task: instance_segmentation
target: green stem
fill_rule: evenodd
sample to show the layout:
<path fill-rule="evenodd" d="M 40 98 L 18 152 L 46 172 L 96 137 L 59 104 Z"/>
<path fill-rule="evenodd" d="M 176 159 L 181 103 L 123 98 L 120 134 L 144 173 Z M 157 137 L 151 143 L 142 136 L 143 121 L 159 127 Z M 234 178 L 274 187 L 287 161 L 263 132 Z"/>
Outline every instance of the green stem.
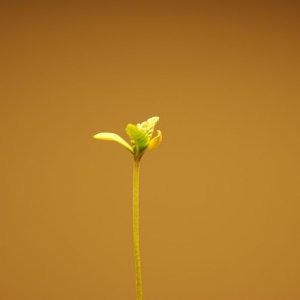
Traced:
<path fill-rule="evenodd" d="M 133 183 L 133 230 L 134 252 L 135 265 L 136 279 L 136 299 L 138 300 L 142 300 L 142 288 L 141 265 L 140 248 L 139 239 L 139 172 L 140 160 L 141 159 L 137 158 L 134 160 Z"/>

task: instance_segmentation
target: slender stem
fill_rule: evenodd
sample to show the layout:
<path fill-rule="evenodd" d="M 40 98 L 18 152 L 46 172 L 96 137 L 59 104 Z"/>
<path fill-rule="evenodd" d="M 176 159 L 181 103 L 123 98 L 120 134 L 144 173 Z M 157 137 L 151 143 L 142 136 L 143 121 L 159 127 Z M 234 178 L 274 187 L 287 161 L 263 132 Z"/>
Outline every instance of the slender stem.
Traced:
<path fill-rule="evenodd" d="M 142 288 L 141 265 L 140 248 L 139 239 L 139 173 L 140 159 L 136 158 L 134 161 L 133 182 L 133 230 L 134 252 L 135 265 L 136 279 L 136 299 L 138 300 L 142 300 Z"/>

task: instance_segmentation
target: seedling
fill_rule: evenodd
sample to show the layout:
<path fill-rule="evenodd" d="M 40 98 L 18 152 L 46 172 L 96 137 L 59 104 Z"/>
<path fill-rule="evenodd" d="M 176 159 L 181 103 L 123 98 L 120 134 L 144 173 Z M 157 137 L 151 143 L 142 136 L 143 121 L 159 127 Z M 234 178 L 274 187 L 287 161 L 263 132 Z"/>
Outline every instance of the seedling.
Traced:
<path fill-rule="evenodd" d="M 134 161 L 133 176 L 133 231 L 134 253 L 135 264 L 136 282 L 136 300 L 142 300 L 142 286 L 141 263 L 139 235 L 139 177 L 140 163 L 141 159 L 147 150 L 151 150 L 157 147 L 161 143 L 162 139 L 161 131 L 157 130 L 157 135 L 152 138 L 155 125 L 159 122 L 159 117 L 152 117 L 146 121 L 135 125 L 133 124 L 128 124 L 126 128 L 126 132 L 130 139 L 130 144 L 117 134 L 104 132 L 94 135 L 94 139 L 114 141 L 120 144 L 132 153 Z"/>

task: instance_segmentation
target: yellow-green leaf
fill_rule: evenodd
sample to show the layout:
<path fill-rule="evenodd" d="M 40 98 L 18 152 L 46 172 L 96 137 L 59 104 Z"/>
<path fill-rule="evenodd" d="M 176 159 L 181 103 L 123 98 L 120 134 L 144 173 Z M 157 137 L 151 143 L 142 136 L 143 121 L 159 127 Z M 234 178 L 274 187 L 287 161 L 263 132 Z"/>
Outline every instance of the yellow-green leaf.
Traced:
<path fill-rule="evenodd" d="M 134 150 L 135 154 L 138 154 L 143 152 L 147 147 L 149 143 L 150 138 L 149 137 L 146 133 L 135 125 L 133 124 L 128 124 L 126 128 L 126 132 L 131 139 L 131 141 L 134 147 Z"/>
<path fill-rule="evenodd" d="M 133 153 L 133 149 L 132 148 L 123 138 L 118 135 L 114 133 L 110 133 L 104 132 L 103 133 L 99 133 L 93 136 L 96 139 L 103 140 L 114 141 L 120 144 Z"/>
<path fill-rule="evenodd" d="M 158 123 L 159 119 L 160 118 L 156 116 L 148 119 L 140 124 L 137 124 L 137 128 L 141 130 L 146 133 L 149 137 L 150 138 L 152 137 L 155 125 Z"/>

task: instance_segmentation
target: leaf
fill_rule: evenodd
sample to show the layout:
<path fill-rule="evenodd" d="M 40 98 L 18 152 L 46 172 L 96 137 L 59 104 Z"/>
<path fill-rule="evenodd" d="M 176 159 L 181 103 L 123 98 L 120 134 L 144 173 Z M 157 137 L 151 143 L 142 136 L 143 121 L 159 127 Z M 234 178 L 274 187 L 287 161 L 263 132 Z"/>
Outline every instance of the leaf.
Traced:
<path fill-rule="evenodd" d="M 133 149 L 132 148 L 123 138 L 118 135 L 114 133 L 110 133 L 104 132 L 103 133 L 99 133 L 93 136 L 96 139 L 103 140 L 114 141 L 120 144 L 126 148 L 131 152 L 133 153 Z"/>
<path fill-rule="evenodd" d="M 146 121 L 142 122 L 141 124 L 137 124 L 137 127 L 143 131 L 151 138 L 153 134 L 154 128 L 158 122 L 159 121 L 159 117 L 155 116 L 150 118 Z"/>
<path fill-rule="evenodd" d="M 154 149 L 160 145 L 162 141 L 162 135 L 160 130 L 157 130 L 157 134 L 154 138 L 153 137 L 149 143 L 148 148 L 150 150 Z"/>
<path fill-rule="evenodd" d="M 133 124 L 128 124 L 126 128 L 126 132 L 131 139 L 131 141 L 134 147 L 134 150 L 135 154 L 138 154 L 143 152 L 147 147 L 149 143 L 150 138 L 149 137 L 146 133 L 135 125 Z"/>

